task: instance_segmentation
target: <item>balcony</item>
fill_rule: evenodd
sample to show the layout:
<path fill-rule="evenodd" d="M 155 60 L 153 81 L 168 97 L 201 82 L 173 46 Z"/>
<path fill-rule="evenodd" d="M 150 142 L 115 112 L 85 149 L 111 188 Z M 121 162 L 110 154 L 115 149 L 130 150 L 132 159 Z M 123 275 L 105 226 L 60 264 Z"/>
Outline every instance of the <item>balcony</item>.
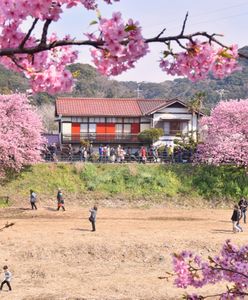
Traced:
<path fill-rule="evenodd" d="M 138 138 L 138 134 L 124 133 L 113 133 L 115 134 L 107 133 L 81 133 L 79 134 L 61 134 L 61 138 L 62 144 L 71 144 L 69 143 L 75 144 L 79 144 L 81 140 L 82 141 L 89 141 L 93 143 L 106 143 L 104 144 L 111 143 L 140 143 L 139 139 Z"/>

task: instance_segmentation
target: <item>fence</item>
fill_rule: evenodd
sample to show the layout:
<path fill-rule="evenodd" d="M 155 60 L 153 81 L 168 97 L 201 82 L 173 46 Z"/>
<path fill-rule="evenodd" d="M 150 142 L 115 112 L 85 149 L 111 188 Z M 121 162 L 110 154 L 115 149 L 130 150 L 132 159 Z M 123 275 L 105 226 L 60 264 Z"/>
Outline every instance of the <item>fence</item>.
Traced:
<path fill-rule="evenodd" d="M 98 153 L 93 153 L 85 158 L 79 153 L 70 153 L 60 152 L 56 154 L 46 153 L 43 157 L 45 161 L 50 162 L 59 162 L 57 161 L 66 162 L 82 162 L 105 163 L 185 163 L 192 162 L 193 158 L 193 154 L 189 151 L 177 154 L 169 155 L 166 153 L 161 153 L 157 155 L 159 156 L 147 155 L 145 160 L 140 156 L 136 154 L 127 154 L 121 158 L 116 156 L 116 155 L 108 157 L 106 156 L 99 156 Z"/>

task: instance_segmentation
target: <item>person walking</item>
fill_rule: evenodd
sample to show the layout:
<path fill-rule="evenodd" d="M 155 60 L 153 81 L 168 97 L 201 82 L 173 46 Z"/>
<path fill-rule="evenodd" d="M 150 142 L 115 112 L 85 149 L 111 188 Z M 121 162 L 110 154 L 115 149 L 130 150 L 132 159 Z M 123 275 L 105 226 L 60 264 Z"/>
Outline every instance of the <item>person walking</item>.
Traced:
<path fill-rule="evenodd" d="M 90 214 L 89 221 L 91 222 L 92 226 L 92 231 L 96 231 L 95 224 L 96 221 L 97 207 L 95 204 L 94 207 L 89 210 Z"/>
<path fill-rule="evenodd" d="M 4 272 L 4 279 L 1 284 L 0 289 L 1 291 L 5 283 L 8 287 L 10 292 L 12 289 L 10 283 L 12 276 L 11 272 L 8 270 L 8 266 L 6 264 L 3 268 Z"/>
<path fill-rule="evenodd" d="M 142 145 L 141 152 L 141 159 L 143 164 L 147 163 L 146 162 L 146 148 L 143 146 Z"/>
<path fill-rule="evenodd" d="M 62 189 L 58 189 L 57 197 L 57 201 L 58 205 L 57 210 L 61 210 L 60 209 L 61 206 L 64 212 L 65 210 L 64 203 L 64 199 L 63 194 L 61 190 Z"/>
<path fill-rule="evenodd" d="M 31 189 L 30 192 L 30 201 L 32 211 L 33 209 L 37 210 L 36 202 L 37 200 L 37 196 L 35 192 Z"/>
<path fill-rule="evenodd" d="M 247 200 L 243 197 L 242 197 L 238 204 L 241 212 L 241 220 L 242 218 L 244 219 L 244 223 L 246 223 L 246 212 L 248 205 L 248 204 Z"/>
<path fill-rule="evenodd" d="M 235 203 L 233 213 L 231 218 L 233 225 L 233 231 L 234 233 L 238 232 L 242 232 L 243 230 L 239 224 L 239 222 L 241 214 L 239 208 L 240 207 L 236 204 Z"/>

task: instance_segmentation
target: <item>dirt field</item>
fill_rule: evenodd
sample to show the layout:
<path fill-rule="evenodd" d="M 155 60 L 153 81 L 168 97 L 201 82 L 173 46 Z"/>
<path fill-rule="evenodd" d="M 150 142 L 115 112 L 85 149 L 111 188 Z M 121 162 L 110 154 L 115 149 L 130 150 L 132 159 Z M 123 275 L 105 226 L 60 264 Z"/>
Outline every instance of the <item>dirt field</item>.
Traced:
<path fill-rule="evenodd" d="M 0 291 L 0 299 L 13 300 L 70 300 L 95 299 L 99 300 L 126 299 L 179 299 L 185 291 L 174 288 L 172 282 L 158 278 L 165 276 L 165 271 L 171 271 L 171 253 L 186 249 L 192 249 L 203 255 L 215 254 L 224 240 L 229 239 L 238 244 L 243 244 L 247 242 L 247 232 L 236 234 L 232 234 L 230 221 L 231 210 L 222 210 L 204 209 L 200 210 L 161 208 L 140 209 L 120 208 L 99 208 L 96 232 L 91 232 L 88 217 L 88 208 L 76 207 L 68 207 L 65 212 L 55 210 L 48 205 L 35 211 L 17 208 L 0 209 L 0 228 L 8 222 L 14 222 L 15 225 L 0 232 L 0 265 L 8 264 L 13 274 L 12 292 Z M 210 287 L 207 292 L 214 292 L 216 288 Z"/>

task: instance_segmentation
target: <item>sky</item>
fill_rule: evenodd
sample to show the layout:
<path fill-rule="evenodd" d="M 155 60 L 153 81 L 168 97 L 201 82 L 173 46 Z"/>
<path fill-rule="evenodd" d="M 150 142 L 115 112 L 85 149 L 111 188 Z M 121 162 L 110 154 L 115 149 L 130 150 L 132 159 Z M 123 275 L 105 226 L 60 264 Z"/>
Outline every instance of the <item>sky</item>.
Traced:
<path fill-rule="evenodd" d="M 226 45 L 237 43 L 240 48 L 248 44 L 248 36 L 247 32 L 248 24 L 248 0 L 172 0 L 122 0 L 111 5 L 107 5 L 101 0 L 99 0 L 100 6 L 99 6 L 102 16 L 110 17 L 114 11 L 121 11 L 124 19 L 131 18 L 140 22 L 143 30 L 143 36 L 146 38 L 154 37 L 165 27 L 167 35 L 174 35 L 180 32 L 185 15 L 189 12 L 185 33 L 192 33 L 198 31 L 206 31 L 209 33 L 217 33 L 225 35 L 220 40 Z M 150 45 L 150 53 L 136 64 L 136 68 L 111 79 L 126 81 L 148 82 L 162 82 L 166 80 L 172 80 L 173 77 L 166 75 L 159 67 L 159 59 L 163 50 L 162 45 Z M 77 7 L 66 11 L 61 20 L 53 24 L 51 31 L 56 31 L 59 36 L 69 34 L 80 39 L 84 38 L 83 32 L 93 32 L 95 28 L 89 25 L 92 20 L 96 20 L 95 12 L 89 12 L 82 8 Z M 92 65 L 88 49 L 81 46 L 80 63 L 88 63 Z"/>

